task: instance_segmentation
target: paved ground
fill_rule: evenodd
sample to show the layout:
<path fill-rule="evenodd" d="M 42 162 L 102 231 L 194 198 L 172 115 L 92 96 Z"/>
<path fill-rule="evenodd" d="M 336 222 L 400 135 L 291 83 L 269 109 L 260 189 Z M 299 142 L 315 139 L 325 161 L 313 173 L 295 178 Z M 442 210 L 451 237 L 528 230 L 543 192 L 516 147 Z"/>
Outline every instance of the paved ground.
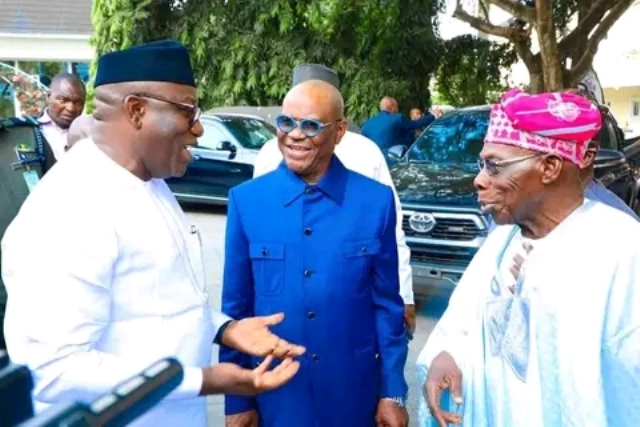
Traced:
<path fill-rule="evenodd" d="M 224 252 L 224 232 L 226 221 L 225 210 L 221 209 L 196 206 L 185 206 L 188 220 L 200 229 L 203 241 L 205 263 L 207 270 L 207 278 L 210 288 L 211 302 L 215 307 L 219 307 L 220 290 Z M 430 301 L 421 308 L 416 335 L 410 346 L 410 354 L 405 371 L 405 375 L 410 384 L 410 401 L 409 412 L 412 419 L 411 426 L 416 426 L 415 420 L 417 412 L 417 400 L 421 394 L 416 379 L 414 365 L 418 355 L 428 336 L 445 306 L 445 301 L 440 300 L 436 301 Z M 209 426 L 214 427 L 224 426 L 222 397 L 214 397 L 209 400 Z M 214 359 L 217 359 L 217 348 L 214 348 Z"/>

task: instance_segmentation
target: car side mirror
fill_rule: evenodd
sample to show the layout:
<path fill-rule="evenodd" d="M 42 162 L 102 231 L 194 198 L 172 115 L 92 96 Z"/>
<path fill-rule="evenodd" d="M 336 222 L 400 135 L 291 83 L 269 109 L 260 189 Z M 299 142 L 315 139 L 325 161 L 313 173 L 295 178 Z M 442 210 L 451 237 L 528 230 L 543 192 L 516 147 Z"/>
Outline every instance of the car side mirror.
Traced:
<path fill-rule="evenodd" d="M 237 150 L 234 144 L 233 144 L 229 141 L 221 141 L 216 147 L 217 150 L 220 151 L 236 152 Z"/>
<path fill-rule="evenodd" d="M 387 152 L 387 156 L 392 160 L 399 161 L 403 156 L 405 147 L 402 145 L 396 145 L 391 147 L 390 147 Z"/>

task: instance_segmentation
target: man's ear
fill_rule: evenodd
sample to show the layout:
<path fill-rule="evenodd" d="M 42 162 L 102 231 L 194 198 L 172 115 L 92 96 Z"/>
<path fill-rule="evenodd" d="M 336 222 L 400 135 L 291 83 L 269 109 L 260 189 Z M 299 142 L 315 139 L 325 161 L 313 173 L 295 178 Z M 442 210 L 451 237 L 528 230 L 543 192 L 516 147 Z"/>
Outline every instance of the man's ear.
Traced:
<path fill-rule="evenodd" d="M 550 184 L 556 181 L 559 177 L 562 172 L 564 165 L 564 161 L 560 157 L 552 155 L 548 155 L 543 157 L 541 164 L 541 182 L 546 185 Z"/>
<path fill-rule="evenodd" d="M 136 129 L 140 129 L 142 126 L 142 119 L 145 114 L 147 110 L 147 106 L 146 102 L 139 97 L 134 95 L 128 95 L 123 101 L 125 108 L 125 114 L 128 120 Z"/>
<path fill-rule="evenodd" d="M 341 120 L 337 125 L 337 133 L 336 144 L 339 144 L 341 140 L 344 136 L 348 128 L 348 123 L 346 119 Z"/>
<path fill-rule="evenodd" d="M 592 166 L 596 158 L 596 151 L 594 150 L 587 150 L 584 157 L 582 167 L 585 168 Z"/>

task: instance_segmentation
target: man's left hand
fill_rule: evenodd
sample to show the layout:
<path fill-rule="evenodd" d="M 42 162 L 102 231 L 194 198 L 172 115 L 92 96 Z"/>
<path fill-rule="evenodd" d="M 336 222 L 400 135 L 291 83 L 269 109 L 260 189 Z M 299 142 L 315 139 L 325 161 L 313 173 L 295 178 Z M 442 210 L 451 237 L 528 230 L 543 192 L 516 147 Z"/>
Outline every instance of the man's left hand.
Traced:
<path fill-rule="evenodd" d="M 406 328 L 412 335 L 415 333 L 416 325 L 416 316 L 415 305 L 405 305 L 404 320 Z"/>
<path fill-rule="evenodd" d="M 284 318 L 283 312 L 269 316 L 265 316 L 248 318 L 237 321 L 233 321 L 226 329 L 222 337 L 222 344 L 226 346 L 257 357 L 264 357 L 272 355 L 278 358 L 285 358 L 294 357 L 302 355 L 305 351 L 304 347 L 292 344 L 272 333 L 268 328 L 281 322 Z"/>
<path fill-rule="evenodd" d="M 376 423 L 376 427 L 407 427 L 409 422 L 408 412 L 405 408 L 395 403 L 394 401 L 386 399 L 381 399 L 378 404 L 377 410 L 375 418 Z"/>

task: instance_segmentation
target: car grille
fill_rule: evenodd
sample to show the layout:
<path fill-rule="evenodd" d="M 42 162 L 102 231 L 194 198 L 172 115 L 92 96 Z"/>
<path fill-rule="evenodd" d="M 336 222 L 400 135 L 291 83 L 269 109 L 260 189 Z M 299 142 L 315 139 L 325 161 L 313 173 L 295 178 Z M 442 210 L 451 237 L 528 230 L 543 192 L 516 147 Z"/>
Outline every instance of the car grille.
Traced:
<path fill-rule="evenodd" d="M 409 216 L 405 215 L 403 219 L 403 230 L 407 236 L 422 237 L 443 240 L 465 241 L 472 240 L 486 233 L 486 231 L 480 229 L 476 223 L 472 219 L 464 218 L 450 218 L 440 217 L 436 218 L 436 224 L 433 230 L 427 233 L 419 233 L 411 229 L 409 222 Z"/>
<path fill-rule="evenodd" d="M 411 260 L 417 262 L 432 264 L 445 265 L 452 266 L 457 265 L 466 267 L 470 262 L 477 251 L 478 248 L 435 245 L 420 245 L 411 245 Z"/>

